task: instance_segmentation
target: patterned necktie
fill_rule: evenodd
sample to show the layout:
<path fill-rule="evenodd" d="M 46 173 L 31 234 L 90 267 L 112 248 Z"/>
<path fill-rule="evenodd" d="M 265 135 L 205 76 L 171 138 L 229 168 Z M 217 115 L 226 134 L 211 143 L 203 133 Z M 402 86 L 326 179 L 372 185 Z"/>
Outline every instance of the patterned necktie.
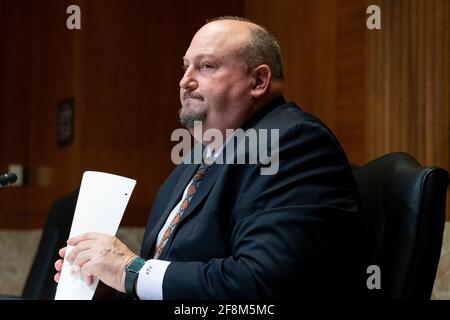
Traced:
<path fill-rule="evenodd" d="M 199 185 L 204 178 L 212 163 L 206 164 L 202 163 L 196 172 L 188 188 L 187 193 L 181 204 L 180 208 L 170 223 L 170 224 L 156 248 L 155 252 L 154 259 L 158 259 L 167 243 L 169 238 L 173 232 L 180 220 L 187 207 L 188 207 L 191 200 L 197 191 Z"/>

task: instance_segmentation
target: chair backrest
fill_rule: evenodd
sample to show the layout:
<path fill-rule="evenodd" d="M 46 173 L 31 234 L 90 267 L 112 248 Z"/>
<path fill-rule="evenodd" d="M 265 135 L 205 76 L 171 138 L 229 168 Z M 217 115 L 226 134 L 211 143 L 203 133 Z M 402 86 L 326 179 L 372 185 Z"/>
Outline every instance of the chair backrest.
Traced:
<path fill-rule="evenodd" d="M 50 210 L 33 263 L 22 294 L 22 299 L 53 299 L 55 294 L 57 285 L 54 280 L 55 269 L 54 268 L 54 263 L 59 257 L 58 252 L 60 248 L 66 246 L 66 242 L 68 238 L 75 210 L 79 189 L 55 201 Z"/>
<path fill-rule="evenodd" d="M 445 219 L 445 211 L 446 193 L 449 180 L 448 172 L 442 168 L 421 166 L 411 155 L 399 152 L 384 155 L 354 170 L 354 175 L 358 185 L 361 196 L 363 213 L 365 266 L 376 265 L 381 269 L 381 290 L 369 290 L 377 297 L 387 299 L 429 299 L 432 291 L 440 256 Z"/>

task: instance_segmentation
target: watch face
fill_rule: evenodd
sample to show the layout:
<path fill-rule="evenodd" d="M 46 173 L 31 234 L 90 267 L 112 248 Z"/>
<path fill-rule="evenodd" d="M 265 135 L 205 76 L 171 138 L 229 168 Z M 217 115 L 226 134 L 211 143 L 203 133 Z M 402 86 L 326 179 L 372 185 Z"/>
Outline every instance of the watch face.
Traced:
<path fill-rule="evenodd" d="M 145 262 L 145 260 L 141 258 L 138 257 L 134 259 L 133 260 L 129 265 L 127 268 L 127 270 L 138 273 L 143 266 L 144 266 Z"/>

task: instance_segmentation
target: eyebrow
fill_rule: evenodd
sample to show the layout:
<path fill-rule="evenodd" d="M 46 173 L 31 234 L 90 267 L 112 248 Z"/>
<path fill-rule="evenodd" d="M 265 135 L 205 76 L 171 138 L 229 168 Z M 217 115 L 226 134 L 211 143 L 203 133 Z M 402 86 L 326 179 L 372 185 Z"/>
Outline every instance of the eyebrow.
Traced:
<path fill-rule="evenodd" d="M 217 57 L 211 54 L 201 54 L 197 56 L 196 56 L 194 60 L 196 59 L 209 58 L 217 59 Z M 182 58 L 183 62 L 189 62 L 189 61 L 184 55 Z"/>

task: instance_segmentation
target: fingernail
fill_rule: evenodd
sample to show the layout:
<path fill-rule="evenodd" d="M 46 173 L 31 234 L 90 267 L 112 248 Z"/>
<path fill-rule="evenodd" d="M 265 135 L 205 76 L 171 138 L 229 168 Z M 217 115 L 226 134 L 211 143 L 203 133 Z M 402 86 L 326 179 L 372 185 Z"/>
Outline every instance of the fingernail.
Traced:
<path fill-rule="evenodd" d="M 72 266 L 71 273 L 71 275 L 74 275 L 79 273 L 80 269 L 78 266 Z"/>

